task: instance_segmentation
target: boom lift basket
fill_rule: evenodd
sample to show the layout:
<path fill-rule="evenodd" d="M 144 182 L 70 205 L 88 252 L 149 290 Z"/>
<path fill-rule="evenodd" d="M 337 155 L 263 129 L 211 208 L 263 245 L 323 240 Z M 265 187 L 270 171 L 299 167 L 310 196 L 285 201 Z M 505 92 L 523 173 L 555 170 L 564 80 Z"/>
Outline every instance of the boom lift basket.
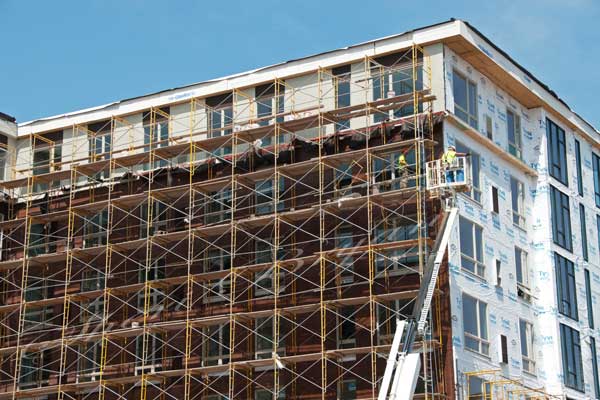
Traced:
<path fill-rule="evenodd" d="M 456 157 L 452 163 L 448 165 L 440 159 L 427 162 L 426 167 L 426 180 L 427 190 L 432 191 L 447 189 L 451 189 L 458 192 L 468 190 L 472 183 L 472 174 L 470 160 L 468 157 Z"/>

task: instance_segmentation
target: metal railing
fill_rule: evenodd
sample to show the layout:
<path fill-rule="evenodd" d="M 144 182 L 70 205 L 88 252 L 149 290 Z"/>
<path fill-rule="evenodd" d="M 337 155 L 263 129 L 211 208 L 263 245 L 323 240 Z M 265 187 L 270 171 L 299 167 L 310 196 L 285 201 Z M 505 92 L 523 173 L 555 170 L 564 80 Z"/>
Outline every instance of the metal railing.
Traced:
<path fill-rule="evenodd" d="M 428 190 L 432 190 L 457 187 L 462 186 L 470 186 L 472 181 L 472 174 L 470 160 L 468 157 L 456 157 L 450 164 L 446 163 L 439 159 L 427 162 L 426 167 L 426 182 Z"/>

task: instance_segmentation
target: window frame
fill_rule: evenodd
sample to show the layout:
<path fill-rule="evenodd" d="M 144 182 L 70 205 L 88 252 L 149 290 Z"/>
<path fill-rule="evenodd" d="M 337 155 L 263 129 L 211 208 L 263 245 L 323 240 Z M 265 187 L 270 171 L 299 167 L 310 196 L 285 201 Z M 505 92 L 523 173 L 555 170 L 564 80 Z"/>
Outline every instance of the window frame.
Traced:
<path fill-rule="evenodd" d="M 576 162 L 577 180 L 578 194 L 582 197 L 584 196 L 583 183 L 583 177 L 581 159 L 581 145 L 579 140 L 575 139 L 574 141 L 575 145 L 575 156 Z"/>
<path fill-rule="evenodd" d="M 557 304 L 559 313 L 576 321 L 579 321 L 578 314 L 577 284 L 574 263 L 570 260 L 564 257 L 557 252 L 554 252 L 554 267 L 556 275 L 557 295 Z"/>
<path fill-rule="evenodd" d="M 336 314 L 336 323 L 337 327 L 336 332 L 336 339 L 337 349 L 351 348 L 356 346 L 356 315 L 358 311 L 355 307 L 351 306 L 347 306 L 340 308 Z M 350 337 L 344 337 L 344 328 L 347 324 L 351 325 L 353 330 L 354 331 Z"/>
<path fill-rule="evenodd" d="M 83 248 L 89 248 L 102 245 L 106 245 L 108 224 L 108 209 L 104 209 L 89 217 L 84 217 L 83 242 Z"/>
<path fill-rule="evenodd" d="M 508 153 L 521 160 L 523 159 L 523 149 L 522 136 L 521 117 L 517 113 L 510 109 L 507 109 L 506 113 L 507 127 L 507 131 Z M 514 139 L 514 141 L 511 141 L 511 135 Z M 512 128 L 510 122 L 512 117 Z"/>
<path fill-rule="evenodd" d="M 355 240 L 355 231 L 351 224 L 342 224 L 335 228 L 335 248 L 338 249 L 352 248 L 356 245 Z M 354 268 L 354 257 L 346 255 L 343 255 L 339 265 L 344 269 L 340 271 L 340 279 L 342 285 L 353 283 L 355 279 Z M 344 244 L 348 239 L 349 240 L 348 247 Z M 341 234 L 348 231 L 349 235 Z"/>
<path fill-rule="evenodd" d="M 512 221 L 514 225 L 520 228 L 525 229 L 526 225 L 525 208 L 525 185 L 523 182 L 511 175 L 510 177 L 511 195 L 511 199 Z"/>
<path fill-rule="evenodd" d="M 201 362 L 203 366 L 223 365 L 229 362 L 230 350 L 230 327 L 228 322 L 223 324 L 212 325 L 202 328 L 204 339 L 201 345 L 202 349 L 202 358 Z M 217 343 L 217 354 L 212 354 L 211 350 L 211 342 Z M 216 336 L 218 340 L 213 339 Z"/>
<path fill-rule="evenodd" d="M 474 276 L 486 280 L 485 250 L 483 227 L 477 224 L 471 220 L 460 215 L 459 220 L 459 229 L 461 265 L 461 270 L 465 271 Z M 470 224 L 471 236 L 472 241 L 471 243 L 474 253 L 474 257 L 467 254 L 463 253 L 463 242 L 461 233 L 463 222 Z M 469 262 L 473 263 L 475 269 L 472 271 L 464 267 L 464 259 L 465 259 Z M 481 242 L 478 246 L 477 239 L 477 233 L 478 229 L 480 233 Z M 477 259 L 478 255 L 478 249 L 480 252 L 481 260 Z"/>
<path fill-rule="evenodd" d="M 332 80 L 334 91 L 334 97 L 335 101 L 334 108 L 336 109 L 351 106 L 351 79 L 352 73 L 350 64 L 338 67 L 332 69 Z M 350 128 L 350 120 L 342 120 L 335 123 L 335 131 L 341 131 Z"/>
<path fill-rule="evenodd" d="M 454 109 L 454 114 L 461 120 L 474 129 L 478 129 L 478 124 L 479 120 L 478 115 L 478 92 L 477 83 L 472 80 L 462 73 L 455 69 L 453 69 L 453 81 L 452 85 Z M 458 77 L 465 82 L 465 95 L 466 109 L 461 105 L 457 101 L 456 89 L 458 84 L 456 77 Z M 471 106 L 475 106 L 472 111 Z M 470 97 L 475 96 L 474 100 Z"/>
<path fill-rule="evenodd" d="M 528 321 L 523 319 L 519 319 L 519 329 L 521 344 L 521 348 L 522 370 L 527 373 L 534 375 L 536 374 L 536 365 L 534 345 L 534 333 L 533 324 Z M 525 339 L 525 343 L 523 343 L 523 339 Z M 525 351 L 528 354 L 524 354 Z M 525 332 L 522 330 L 525 329 Z"/>
<path fill-rule="evenodd" d="M 592 162 L 593 170 L 594 184 L 594 188 L 595 202 L 596 206 L 600 208 L 600 157 L 596 153 L 592 152 Z"/>
<path fill-rule="evenodd" d="M 572 230 L 570 206 L 570 201 L 569 196 L 550 184 L 552 233 L 553 237 L 553 243 L 571 252 L 573 251 L 572 240 Z"/>
<path fill-rule="evenodd" d="M 595 337 L 590 336 L 590 350 L 592 362 L 593 380 L 594 391 L 596 399 L 600 399 L 600 380 L 599 373 L 598 356 Z"/>
<path fill-rule="evenodd" d="M 593 301 L 592 297 L 591 282 L 590 271 L 587 267 L 584 270 L 584 275 L 586 295 L 586 300 L 587 312 L 588 324 L 589 328 L 594 329 L 595 327 L 595 323 Z"/>
<path fill-rule="evenodd" d="M 275 184 L 275 178 L 270 178 L 262 180 L 256 181 L 254 187 L 254 196 L 255 206 L 254 210 L 256 215 L 264 215 L 272 213 L 276 211 L 284 211 L 284 202 L 280 197 L 285 191 L 285 181 L 283 177 L 280 177 L 278 181 L 277 192 L 274 190 Z M 277 208 L 274 207 L 275 199 L 277 193 Z M 262 199 L 266 199 L 266 201 L 262 201 Z"/>
<path fill-rule="evenodd" d="M 523 249 L 515 245 L 515 266 L 517 285 L 517 293 L 519 297 L 529 302 L 531 301 L 531 296 L 530 279 L 529 274 L 530 272 L 528 262 L 528 253 Z M 521 280 L 519 279 L 519 275 L 521 276 Z"/>
<path fill-rule="evenodd" d="M 462 297 L 463 325 L 463 333 L 465 340 L 465 349 L 469 350 L 490 358 L 489 324 L 488 323 L 488 312 L 487 310 L 488 304 L 477 298 L 469 295 L 463 291 Z M 474 317 L 465 315 L 465 309 L 464 305 L 467 298 L 474 301 L 474 307 L 476 310 L 476 322 L 477 332 L 475 333 L 468 332 L 465 327 L 464 322 L 468 317 Z M 477 350 L 467 344 L 467 338 L 477 343 Z M 482 305 L 484 306 L 483 311 L 485 315 L 482 316 Z"/>
<path fill-rule="evenodd" d="M 570 326 L 560 323 L 560 333 L 561 345 L 562 361 L 563 383 L 568 387 L 581 392 L 584 392 L 584 377 L 581 348 L 581 341 L 580 332 Z M 571 367 L 573 367 L 574 371 L 570 371 Z"/>
<path fill-rule="evenodd" d="M 548 171 L 549 175 L 568 187 L 568 165 L 566 146 L 567 148 L 565 130 L 548 118 L 546 118 L 546 128 Z"/>
<path fill-rule="evenodd" d="M 589 252 L 587 240 L 587 230 L 586 215 L 584 203 L 580 203 L 579 206 L 580 228 L 582 256 L 585 261 L 589 261 Z"/>
<path fill-rule="evenodd" d="M 231 268 L 231 256 L 226 250 L 215 247 L 205 249 L 203 260 L 203 268 L 206 273 L 224 271 L 229 271 Z M 208 281 L 206 291 L 207 295 L 204 300 L 205 303 L 211 303 L 223 301 L 229 301 L 229 299 L 226 295 L 230 294 L 231 286 L 231 280 L 228 278 L 222 278 L 220 279 Z M 218 269 L 212 267 L 216 265 Z M 212 261 L 217 260 L 217 262 Z"/>

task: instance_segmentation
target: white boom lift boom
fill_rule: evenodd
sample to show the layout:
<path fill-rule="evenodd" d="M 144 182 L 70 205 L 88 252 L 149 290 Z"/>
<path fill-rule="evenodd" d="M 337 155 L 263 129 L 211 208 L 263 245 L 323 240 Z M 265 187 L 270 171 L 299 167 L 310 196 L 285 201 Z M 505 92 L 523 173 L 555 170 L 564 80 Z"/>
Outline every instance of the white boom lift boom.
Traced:
<path fill-rule="evenodd" d="M 443 219 L 440 232 L 426 263 L 425 270 L 411 318 L 407 321 L 397 320 L 396 329 L 379 393 L 378 400 L 409 400 L 413 397 L 421 366 L 420 354 L 412 350 L 417 334 L 423 335 L 438 277 L 439 270 L 446 250 L 453 226 L 458 214 L 458 208 L 450 208 L 444 212 Z M 402 349 L 400 347 L 403 337 L 405 338 Z"/>

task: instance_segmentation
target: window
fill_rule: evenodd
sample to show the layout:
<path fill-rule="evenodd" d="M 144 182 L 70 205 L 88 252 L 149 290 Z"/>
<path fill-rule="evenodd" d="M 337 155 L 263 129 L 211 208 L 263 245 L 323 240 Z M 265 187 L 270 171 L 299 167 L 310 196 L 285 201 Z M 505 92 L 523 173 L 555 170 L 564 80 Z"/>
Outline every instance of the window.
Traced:
<path fill-rule="evenodd" d="M 566 386 L 576 390 L 583 391 L 584 389 L 584 384 L 582 363 L 581 350 L 580 335 L 578 331 L 564 324 L 560 324 L 561 343 L 563 375 L 564 383 Z"/>
<path fill-rule="evenodd" d="M 493 140 L 493 121 L 491 117 L 491 116 L 486 114 L 485 116 L 486 124 L 486 134 L 488 139 Z"/>
<path fill-rule="evenodd" d="M 527 301 L 531 301 L 530 291 L 529 270 L 527 258 L 527 253 L 519 247 L 515 247 L 515 261 L 517 281 L 517 292 L 519 297 Z"/>
<path fill-rule="evenodd" d="M 267 268 L 256 272 L 255 275 L 254 282 L 256 286 L 255 293 L 256 296 L 260 296 L 273 295 L 275 290 L 274 269 L 273 264 Z M 274 252 L 275 250 L 272 239 L 257 239 L 255 242 L 255 264 L 266 264 L 274 262 Z M 284 253 L 280 247 L 277 251 L 277 256 L 278 260 L 283 259 Z M 281 270 L 278 275 L 280 284 L 283 279 L 284 274 Z M 280 292 L 283 288 L 279 287 Z"/>
<path fill-rule="evenodd" d="M 492 195 L 492 211 L 497 214 L 499 213 L 499 203 L 498 188 L 494 186 L 491 187 Z"/>
<path fill-rule="evenodd" d="M 89 145 L 89 161 L 94 162 L 100 160 L 104 160 L 109 158 L 109 154 L 111 150 L 111 121 L 109 120 L 88 125 L 89 137 L 88 135 Z"/>
<path fill-rule="evenodd" d="M 273 189 L 274 183 L 274 179 L 269 179 L 261 181 L 255 183 L 255 211 L 257 215 L 267 214 L 272 213 L 274 209 L 275 195 L 281 196 L 284 192 L 285 188 L 285 183 L 284 178 L 279 178 L 278 194 Z M 280 198 L 277 204 L 277 211 L 282 211 L 284 208 L 284 203 Z"/>
<path fill-rule="evenodd" d="M 106 244 L 107 237 L 108 215 L 108 210 L 106 209 L 90 217 L 84 217 L 84 238 L 83 247 L 87 248 Z"/>
<path fill-rule="evenodd" d="M 266 126 L 278 122 L 283 122 L 284 118 L 282 114 L 284 113 L 285 89 L 284 85 L 277 83 L 269 83 L 255 88 L 255 94 L 256 110 L 259 126 Z M 272 144 L 272 137 L 273 131 L 270 131 L 267 135 L 269 136 L 261 138 L 261 146 L 267 146 Z M 281 143 L 283 139 L 281 134 L 279 141 Z M 272 118 L 277 115 L 277 117 Z"/>
<path fill-rule="evenodd" d="M 204 271 L 208 273 L 213 272 L 229 271 L 231 267 L 231 258 L 228 252 L 222 249 L 213 248 L 206 250 L 204 262 Z M 206 301 L 210 302 L 217 301 L 225 301 L 229 299 L 230 287 L 230 279 L 227 277 L 222 277 L 209 282 L 207 286 L 208 296 Z"/>
<path fill-rule="evenodd" d="M 520 319 L 519 322 L 519 326 L 521 347 L 522 363 L 523 371 L 533 374 L 535 373 L 535 365 L 533 345 L 534 341 L 533 334 L 533 328 L 532 324 L 524 320 Z"/>
<path fill-rule="evenodd" d="M 257 110 L 258 126 L 265 126 L 271 124 L 276 120 L 278 122 L 283 122 L 283 117 L 281 116 L 274 119 L 270 119 L 267 117 L 284 113 L 284 105 L 285 97 L 284 99 L 285 87 L 279 83 L 270 83 L 255 87 L 255 93 Z M 270 138 L 266 140 L 270 143 Z M 265 144 L 265 140 L 263 140 L 263 144 Z"/>
<path fill-rule="evenodd" d="M 414 248 L 406 249 L 406 248 L 379 249 L 375 255 L 376 269 L 378 273 L 377 277 L 381 277 L 382 273 L 391 274 L 412 273 L 416 272 L 410 268 L 417 266 L 419 257 Z M 387 243 L 417 239 L 418 233 L 417 226 L 411 222 L 411 217 L 402 216 L 394 218 L 392 217 L 378 223 L 374 230 L 374 239 L 375 243 Z"/>
<path fill-rule="evenodd" d="M 485 277 L 485 267 L 483 261 L 483 231 L 481 227 L 475 224 L 466 218 L 460 217 L 459 227 L 460 231 L 461 265 L 463 269 L 483 278 Z"/>
<path fill-rule="evenodd" d="M 516 114 L 511 110 L 507 110 L 507 119 L 508 141 L 508 145 L 509 153 L 517 158 L 522 159 L 522 148 L 521 125 L 521 121 L 520 116 Z"/>
<path fill-rule="evenodd" d="M 502 285 L 502 265 L 501 260 L 497 259 L 496 259 L 495 263 L 496 269 L 495 274 L 496 272 L 496 285 L 497 287 L 501 287 Z"/>
<path fill-rule="evenodd" d="M 203 328 L 203 337 L 202 350 L 203 354 L 202 359 L 203 366 L 220 365 L 227 363 L 229 359 L 230 349 L 230 341 L 229 324 L 223 324 L 219 325 L 214 325 Z"/>
<path fill-rule="evenodd" d="M 547 121 L 546 125 L 547 133 L 548 168 L 550 175 L 568 187 L 568 176 L 566 156 L 566 146 L 565 131 L 548 118 Z"/>
<path fill-rule="evenodd" d="M 400 54 L 393 54 L 377 58 L 371 63 L 370 70 L 373 93 L 373 101 L 386 98 L 391 98 L 413 92 L 413 82 L 416 78 L 416 86 L 414 90 L 422 90 L 423 84 L 423 72 L 422 67 L 418 67 L 416 71 L 417 77 L 413 77 L 413 68 L 411 58 L 405 53 Z M 383 121 L 388 118 L 399 118 L 405 116 L 412 115 L 414 107 L 412 102 L 397 109 L 381 111 L 374 114 L 374 119 L 375 123 Z M 418 110 L 423 109 L 420 105 Z"/>
<path fill-rule="evenodd" d="M 354 282 L 354 259 L 352 256 L 341 254 L 339 258 L 339 268 L 341 268 L 340 275 L 342 284 L 348 284 Z M 354 246 L 354 234 L 352 226 L 348 225 L 342 225 L 336 231 L 336 240 L 335 244 L 337 249 L 350 248 Z"/>
<path fill-rule="evenodd" d="M 578 193 L 581 197 L 582 196 L 584 195 L 583 186 L 583 179 L 581 159 L 581 148 L 579 140 L 575 139 L 575 153 L 576 161 L 577 177 Z"/>
<path fill-rule="evenodd" d="M 595 329 L 594 316 L 594 312 L 592 294 L 591 285 L 590 272 L 587 268 L 584 271 L 585 284 L 586 296 L 586 301 L 588 321 L 588 325 L 591 329 Z"/>
<path fill-rule="evenodd" d="M 471 169 L 472 189 L 470 195 L 476 202 L 481 202 L 480 170 L 481 172 L 480 158 L 479 154 L 475 153 L 471 149 L 460 142 L 456 141 L 456 146 L 457 152 L 462 153 L 471 153 L 470 161 L 471 165 Z"/>
<path fill-rule="evenodd" d="M 454 114 L 476 130 L 478 128 L 477 99 L 477 86 L 473 81 L 469 80 L 455 70 L 453 76 L 454 111 Z"/>
<path fill-rule="evenodd" d="M 155 372 L 162 362 L 162 353 L 163 345 L 161 342 L 162 337 L 161 334 L 147 332 L 135 338 L 137 365 L 135 369 L 136 376 L 142 372 L 142 370 L 147 373 L 151 373 Z M 144 335 L 147 335 L 145 341 L 144 339 Z M 144 346 L 144 341 L 145 343 L 145 349 Z"/>
<path fill-rule="evenodd" d="M 346 65 L 331 69 L 332 70 L 335 94 L 335 108 L 341 108 L 351 106 L 351 65 Z M 335 125 L 336 131 L 338 131 L 350 128 L 350 121 L 348 120 L 337 121 Z"/>
<path fill-rule="evenodd" d="M 590 352 L 592 360 L 592 366 L 593 379 L 595 398 L 600 400 L 600 382 L 598 366 L 598 358 L 597 354 L 596 341 L 594 337 L 590 337 Z"/>
<path fill-rule="evenodd" d="M 49 355 L 48 351 L 40 351 L 38 352 L 24 352 L 21 357 L 21 364 L 19 380 L 19 386 L 21 389 L 42 386 L 46 384 L 49 377 L 50 370 L 45 368 L 45 358 Z"/>
<path fill-rule="evenodd" d="M 33 157 L 32 174 L 35 176 L 46 174 L 55 171 L 59 171 L 61 168 L 62 154 L 62 146 L 63 132 L 59 131 L 53 133 L 47 134 L 43 137 L 38 135 L 35 136 L 33 142 Z M 33 188 L 33 192 L 40 192 L 48 190 L 48 183 L 36 183 Z M 58 184 L 60 181 L 54 181 L 49 184 L 52 187 Z"/>
<path fill-rule="evenodd" d="M 89 342 L 79 345 L 78 368 L 78 373 L 77 378 L 78 382 L 93 381 L 95 380 L 101 363 L 101 359 L 102 341 L 97 341 L 95 342 Z"/>
<path fill-rule="evenodd" d="M 350 164 L 345 163 L 340 165 L 339 167 L 335 169 L 335 187 L 337 196 L 343 196 L 350 193 L 348 192 L 350 191 L 344 190 L 352 185 L 352 168 Z"/>
<path fill-rule="evenodd" d="M 510 180 L 511 190 L 512 210 L 512 214 L 513 224 L 523 228 L 525 227 L 524 203 L 525 201 L 525 191 L 524 184 L 515 178 L 511 176 Z"/>
<path fill-rule="evenodd" d="M 150 217 L 151 217 L 150 225 L 148 225 L 148 207 L 148 203 L 145 203 L 140 206 L 140 238 L 145 238 L 145 237 L 166 232 L 168 225 L 168 209 L 167 204 L 157 200 L 149 200 L 152 202 L 151 206 L 152 208 Z"/>
<path fill-rule="evenodd" d="M 144 140 L 144 150 L 145 152 L 169 145 L 170 111 L 170 107 L 164 107 L 159 109 L 149 111 L 143 114 Z M 167 161 L 162 159 L 154 162 L 154 165 L 144 164 L 144 169 L 157 168 L 167 165 Z"/>
<path fill-rule="evenodd" d="M 0 134 L 0 181 L 5 181 L 3 180 L 7 179 L 5 175 L 6 171 L 6 164 L 8 155 L 7 146 L 7 138 L 3 135 Z"/>
<path fill-rule="evenodd" d="M 48 328 L 46 322 L 51 322 L 53 308 L 50 306 L 40 306 L 26 305 L 25 309 L 24 324 L 24 330 L 29 331 L 34 331 Z M 52 280 L 47 277 L 41 277 L 29 275 L 27 281 L 27 283 L 24 294 L 25 302 L 44 300 L 52 297 Z"/>
<path fill-rule="evenodd" d="M 46 224 L 36 224 L 32 223 L 30 227 L 29 240 L 27 250 L 27 255 L 30 257 L 38 256 L 47 252 L 46 239 Z"/>
<path fill-rule="evenodd" d="M 338 348 L 350 348 L 355 346 L 356 342 L 356 331 L 355 316 L 356 312 L 355 308 L 350 306 L 342 308 L 337 316 L 337 339 Z"/>
<path fill-rule="evenodd" d="M 381 345 L 388 345 L 392 343 L 393 337 L 396 331 L 396 324 L 397 320 L 405 320 L 409 319 L 413 311 L 414 303 L 411 299 L 397 299 L 385 304 L 377 304 L 377 323 L 378 343 Z"/>
<path fill-rule="evenodd" d="M 600 215 L 598 215 L 596 216 L 597 228 L 597 247 L 599 250 L 600 252 Z"/>
<path fill-rule="evenodd" d="M 572 244 L 571 223 L 570 216 L 569 197 L 554 187 L 550 185 L 552 217 L 552 230 L 554 243 L 572 252 Z"/>
<path fill-rule="evenodd" d="M 575 320 L 578 320 L 578 314 L 576 288 L 575 272 L 573 262 L 556 253 L 555 254 L 555 264 L 558 298 L 558 308 L 560 313 Z"/>
<path fill-rule="evenodd" d="M 89 152 L 89 162 L 94 162 L 102 160 L 108 160 L 110 157 L 111 148 L 112 150 L 111 120 L 107 120 L 100 122 L 89 124 L 87 130 L 88 130 Z M 96 178 L 106 178 L 107 171 L 104 170 L 99 172 Z"/>
<path fill-rule="evenodd" d="M 273 400 L 273 394 L 274 396 L 273 390 L 261 389 L 259 389 L 255 391 L 254 396 L 254 400 Z M 285 400 L 286 398 L 285 389 L 284 387 L 280 387 L 277 394 L 277 400 Z M 223 400 L 226 398 L 224 397 L 223 396 Z"/>
<path fill-rule="evenodd" d="M 222 222 L 229 220 L 231 217 L 231 213 L 232 201 L 231 190 L 224 190 L 210 193 L 205 200 L 206 209 L 205 218 L 205 223 L 210 224 Z"/>
<path fill-rule="evenodd" d="M 104 286 L 104 276 L 100 274 L 100 272 L 96 269 L 91 269 L 85 270 L 82 274 L 81 291 L 84 292 L 98 290 L 102 289 Z"/>
<path fill-rule="evenodd" d="M 259 318 L 255 319 L 255 332 L 254 336 L 255 340 L 255 355 L 256 359 L 261 359 L 272 358 L 274 350 L 275 325 L 273 316 L 269 317 Z M 278 346 L 277 353 L 282 355 L 283 351 L 282 343 L 280 334 L 279 338 L 280 342 Z"/>
<path fill-rule="evenodd" d="M 489 382 L 484 381 L 481 377 L 474 375 L 469 375 L 468 380 L 468 393 L 467 400 L 484 400 L 491 399 L 492 395 L 493 395 L 492 388 Z"/>
<path fill-rule="evenodd" d="M 149 300 L 148 304 L 144 300 L 146 295 L 143 288 L 138 295 L 138 304 L 139 312 L 143 312 L 147 306 L 149 311 L 156 312 L 162 310 L 162 302 L 165 297 L 160 288 L 155 286 L 151 286 L 147 295 Z M 160 280 L 164 278 L 166 269 L 166 260 L 164 257 L 152 261 L 146 268 L 142 267 L 139 271 L 138 278 L 138 283 L 144 283 L 148 281 Z"/>
<path fill-rule="evenodd" d="M 98 323 L 102 321 L 104 312 L 104 296 L 100 295 L 92 299 L 82 301 L 81 306 L 81 316 L 80 321 L 83 323 L 91 323 L 93 322 Z"/>
<path fill-rule="evenodd" d="M 506 335 L 501 334 L 499 335 L 500 339 L 500 349 L 499 347 L 500 353 L 500 362 L 506 364 L 508 364 L 509 359 L 508 352 L 508 339 Z"/>
<path fill-rule="evenodd" d="M 232 133 L 233 121 L 232 93 L 226 93 L 226 94 L 214 96 L 206 99 L 209 134 L 211 138 L 229 135 Z M 214 152 L 217 155 L 225 155 L 231 153 L 231 146 L 224 146 Z"/>
<path fill-rule="evenodd" d="M 592 152 L 593 175 L 594 177 L 594 182 L 595 202 L 596 206 L 600 207 L 600 157 Z"/>
<path fill-rule="evenodd" d="M 465 347 L 469 349 L 487 356 L 489 355 L 489 348 L 487 324 L 487 304 L 475 298 L 463 293 L 463 319 L 464 329 Z"/>
<path fill-rule="evenodd" d="M 586 220 L 586 216 L 585 207 L 583 204 L 579 204 L 580 227 L 581 239 L 582 251 L 582 255 L 585 261 L 588 261 L 588 256 L 589 258 L 588 251 L 587 235 Z"/>
<path fill-rule="evenodd" d="M 338 393 L 336 399 L 343 400 L 351 400 L 356 399 L 356 379 L 346 379 L 339 382 L 338 387 Z"/>

